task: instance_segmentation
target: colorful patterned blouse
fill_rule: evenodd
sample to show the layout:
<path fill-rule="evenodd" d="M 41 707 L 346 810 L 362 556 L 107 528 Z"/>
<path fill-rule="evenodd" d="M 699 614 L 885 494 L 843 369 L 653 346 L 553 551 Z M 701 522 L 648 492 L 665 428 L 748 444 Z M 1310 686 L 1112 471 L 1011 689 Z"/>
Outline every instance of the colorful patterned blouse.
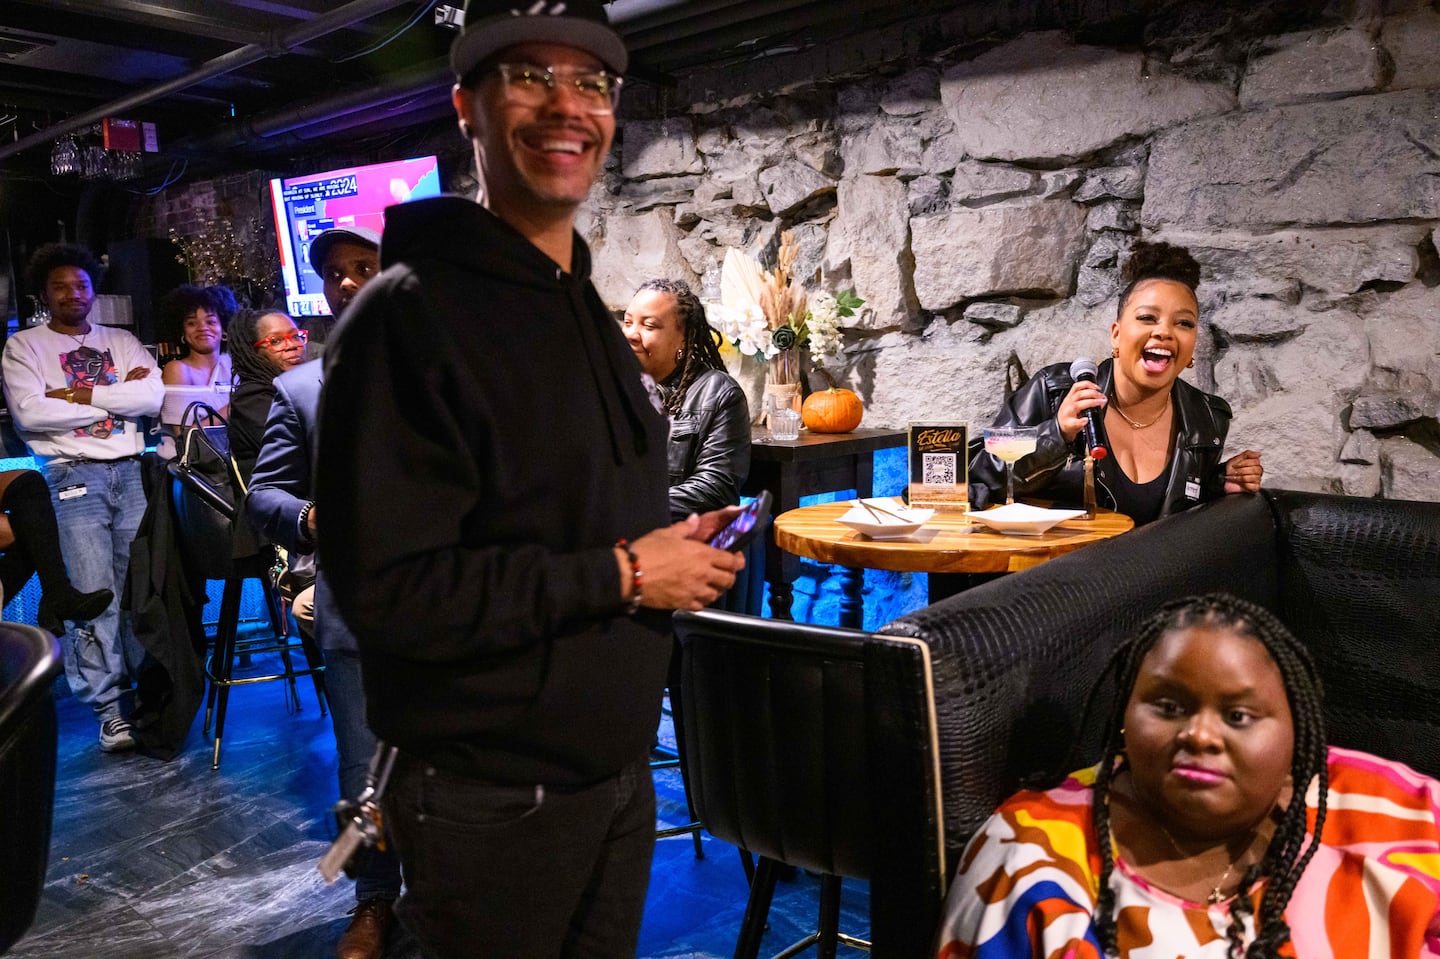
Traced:
<path fill-rule="evenodd" d="M 1322 843 L 1300 879 L 1285 914 L 1291 930 L 1291 945 L 1283 954 L 1313 959 L 1440 956 L 1440 783 L 1401 765 L 1363 753 L 1331 747 L 1328 762 L 1329 790 Z M 1077 772 L 1049 792 L 1021 792 L 1003 804 L 968 845 L 949 896 L 938 940 L 938 959 L 1100 959 L 1102 953 L 1092 923 L 1100 865 L 1090 814 L 1094 768 Z M 1220 959 L 1228 954 L 1229 901 L 1213 905 L 1184 901 L 1151 885 L 1117 856 L 1110 882 L 1116 896 L 1117 938 L 1121 959 Z M 1247 892 L 1257 912 L 1264 880 Z M 1254 936 L 1253 918 L 1247 921 L 1246 943 Z M 1314 783 L 1307 800 L 1313 810 L 1317 796 Z"/>

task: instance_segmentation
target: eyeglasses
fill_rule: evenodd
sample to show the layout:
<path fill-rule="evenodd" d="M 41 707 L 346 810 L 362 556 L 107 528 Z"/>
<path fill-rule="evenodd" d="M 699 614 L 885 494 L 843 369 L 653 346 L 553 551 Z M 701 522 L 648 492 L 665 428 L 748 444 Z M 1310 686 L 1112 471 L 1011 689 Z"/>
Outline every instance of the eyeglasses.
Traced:
<path fill-rule="evenodd" d="M 611 115 L 617 105 L 623 78 L 604 70 L 594 71 L 559 70 L 555 67 L 544 67 L 528 64 L 498 63 L 493 69 L 501 78 L 507 99 L 511 104 L 532 108 L 542 106 L 561 84 L 576 97 L 586 111 L 593 115 Z"/>
<path fill-rule="evenodd" d="M 279 352 L 292 344 L 304 346 L 308 339 L 308 333 L 304 330 L 296 329 L 286 334 L 274 334 L 267 338 L 254 343 L 255 348 L 267 348 L 275 352 Z"/>

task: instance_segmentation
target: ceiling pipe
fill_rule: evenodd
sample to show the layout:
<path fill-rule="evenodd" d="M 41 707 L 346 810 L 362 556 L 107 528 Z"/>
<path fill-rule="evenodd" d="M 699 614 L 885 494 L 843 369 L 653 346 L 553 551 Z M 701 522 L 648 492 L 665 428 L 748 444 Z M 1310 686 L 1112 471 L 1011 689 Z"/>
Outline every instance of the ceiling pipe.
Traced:
<path fill-rule="evenodd" d="M 277 137 L 314 126 L 328 126 L 338 119 L 387 107 L 395 102 L 443 90 L 447 99 L 449 86 L 453 79 L 446 59 L 436 59 L 399 72 L 372 86 L 360 87 L 323 99 L 236 121 L 210 135 L 178 141 L 168 147 L 167 152 L 205 154 L 227 151 L 253 141 Z"/>
<path fill-rule="evenodd" d="M 338 122 L 341 117 L 384 108 L 397 101 L 428 94 L 438 89 L 448 90 L 454 79 L 448 65 L 447 57 L 394 74 L 374 86 L 353 89 L 328 97 L 239 121 L 209 136 L 176 142 L 168 147 L 169 152 L 200 154 L 230 150 L 257 139 L 270 139 L 293 133 L 292 140 L 310 140 L 322 134 L 308 128 L 317 127 L 327 132 L 360 125 L 372 119 Z M 697 8 L 701 15 L 741 4 L 744 0 L 653 0 L 618 0 L 607 7 L 612 23 L 623 35 L 628 24 L 648 26 L 658 19 L 666 24 L 690 16 L 686 8 Z M 386 116 L 397 112 L 384 109 Z"/>
<path fill-rule="evenodd" d="M 266 38 L 259 35 L 259 31 L 219 18 L 208 16 L 204 11 L 158 4 L 149 0 L 44 0 L 39 5 L 51 12 L 60 11 L 189 36 L 239 45 L 254 43 L 263 44 Z M 201 6 L 190 2 L 189 7 Z M 301 13 L 292 11 L 297 18 Z"/>
<path fill-rule="evenodd" d="M 0 147 L 0 161 L 36 146 L 42 145 L 68 133 L 79 131 L 107 117 L 121 115 L 136 107 L 236 70 L 260 60 L 285 54 L 289 49 L 414 0 L 353 0 L 339 8 L 285 30 L 273 31 L 270 42 L 250 44 L 214 58 L 188 73 L 113 101 Z"/>

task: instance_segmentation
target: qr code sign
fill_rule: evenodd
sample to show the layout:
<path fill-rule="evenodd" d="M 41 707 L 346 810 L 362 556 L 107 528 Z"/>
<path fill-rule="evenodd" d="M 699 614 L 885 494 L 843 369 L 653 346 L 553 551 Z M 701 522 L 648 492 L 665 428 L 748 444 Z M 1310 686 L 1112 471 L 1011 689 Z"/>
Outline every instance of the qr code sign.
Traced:
<path fill-rule="evenodd" d="M 927 485 L 955 485 L 956 479 L 957 455 L 953 453 L 924 453 L 923 458 L 923 475 L 922 482 Z"/>

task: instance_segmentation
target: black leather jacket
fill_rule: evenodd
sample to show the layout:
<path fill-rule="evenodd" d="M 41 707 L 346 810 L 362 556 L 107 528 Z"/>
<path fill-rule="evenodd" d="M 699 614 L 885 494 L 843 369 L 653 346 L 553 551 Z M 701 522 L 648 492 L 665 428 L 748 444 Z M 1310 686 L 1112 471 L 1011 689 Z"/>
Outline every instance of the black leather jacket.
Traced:
<path fill-rule="evenodd" d="M 707 370 L 689 386 L 680 409 L 672 416 L 669 441 L 669 502 L 672 521 L 679 521 L 693 513 L 702 513 L 739 503 L 739 489 L 749 472 L 751 439 L 749 411 L 745 396 L 737 382 L 722 370 Z M 677 376 L 661 384 L 662 395 L 667 397 L 676 384 Z"/>
<path fill-rule="evenodd" d="M 1022 493 L 1055 500 L 1057 504 L 1083 505 L 1083 437 L 1066 444 L 1058 426 L 1057 411 L 1073 383 L 1066 362 L 1043 368 L 1018 389 L 998 415 L 996 425 L 1039 426 L 1036 452 L 1016 462 L 1015 485 L 1017 496 Z M 1224 464 L 1221 457 L 1232 412 L 1226 401 L 1177 379 L 1172 388 L 1178 440 L 1169 467 L 1161 516 L 1179 512 L 1224 494 Z M 981 509 L 1004 500 L 1005 484 L 1004 464 L 983 451 L 983 438 L 977 434 L 970 442 L 969 490 L 972 509 Z M 1096 494 L 1099 507 L 1115 509 L 1113 474 L 1119 469 L 1112 457 L 1096 462 Z M 1097 385 L 1110 395 L 1113 360 L 1099 363 Z"/>

